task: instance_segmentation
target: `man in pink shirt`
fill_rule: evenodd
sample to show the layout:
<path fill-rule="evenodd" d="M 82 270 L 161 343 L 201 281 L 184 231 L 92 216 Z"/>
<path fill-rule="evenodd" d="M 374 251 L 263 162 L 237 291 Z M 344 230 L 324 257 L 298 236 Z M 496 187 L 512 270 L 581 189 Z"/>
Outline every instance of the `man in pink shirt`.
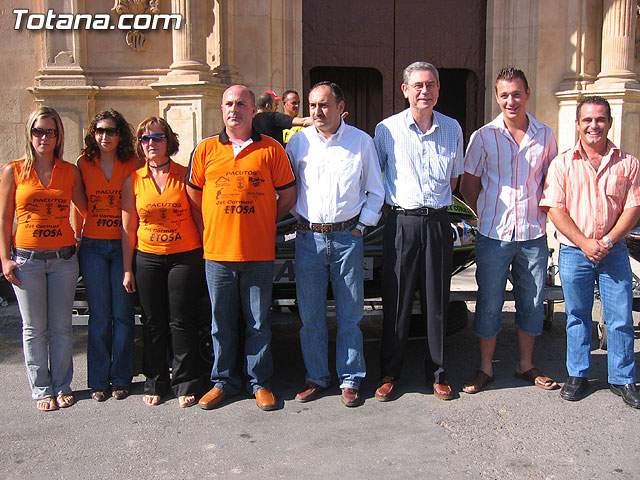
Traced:
<path fill-rule="evenodd" d="M 478 294 L 473 329 L 479 340 L 480 366 L 463 387 L 464 392 L 474 394 L 494 379 L 492 363 L 498 333 L 500 329 L 507 277 L 511 273 L 515 300 L 519 358 L 515 368 L 516 375 L 543 389 L 556 389 L 558 385 L 533 365 L 532 356 L 535 338 L 542 333 L 543 317 L 543 297 L 548 253 L 546 239 L 546 215 L 538 206 L 542 193 L 543 180 L 550 162 L 557 153 L 557 144 L 551 129 L 538 121 L 525 111 L 530 92 L 525 74 L 514 67 L 505 67 L 498 74 L 495 87 L 496 99 L 501 111 L 500 115 L 472 135 L 466 154 L 461 189 L 463 196 L 478 215 L 478 234 L 476 240 L 476 253 Z"/>
<path fill-rule="evenodd" d="M 592 326 L 591 315 L 595 282 L 598 282 L 607 329 L 609 389 L 627 404 L 640 409 L 640 393 L 635 382 L 634 332 L 632 314 L 632 276 L 625 238 L 640 217 L 640 183 L 638 159 L 616 147 L 607 137 L 612 121 L 609 103 L 602 97 L 585 97 L 577 106 L 576 124 L 580 137 L 576 146 L 560 155 L 552 162 L 546 179 L 541 206 L 547 213 L 557 229 L 560 243 L 559 266 L 566 310 L 567 354 L 566 364 L 569 376 L 560 393 L 565 400 L 576 401 L 584 397 L 588 390 Z"/>

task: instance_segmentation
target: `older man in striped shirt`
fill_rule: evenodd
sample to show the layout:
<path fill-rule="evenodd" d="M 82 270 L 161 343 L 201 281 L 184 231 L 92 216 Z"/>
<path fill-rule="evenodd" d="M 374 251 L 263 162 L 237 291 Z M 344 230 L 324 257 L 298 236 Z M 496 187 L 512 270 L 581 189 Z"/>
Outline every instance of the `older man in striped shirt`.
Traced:
<path fill-rule="evenodd" d="M 452 263 L 453 243 L 450 222 L 446 207 L 452 203 L 452 192 L 462 171 L 462 131 L 457 121 L 433 110 L 438 100 L 440 87 L 438 71 L 431 63 L 415 62 L 404 69 L 402 90 L 409 103 L 409 108 L 382 121 L 376 128 L 374 141 L 384 175 L 385 197 L 387 214 L 383 242 L 383 307 L 384 311 L 381 362 L 381 383 L 375 394 L 376 400 L 385 401 L 393 399 L 395 382 L 399 376 L 408 335 L 416 288 L 419 284 L 423 318 L 427 326 L 427 337 L 425 367 L 427 383 L 437 398 L 448 400 L 454 397 L 445 377 L 443 337 L 448 304 Z"/>
<path fill-rule="evenodd" d="M 542 333 L 543 319 L 543 297 L 547 266 L 546 215 L 538 206 L 542 193 L 543 182 L 550 162 L 557 153 L 557 144 L 551 129 L 527 113 L 526 105 L 530 92 L 524 71 L 507 66 L 498 73 L 495 88 L 496 99 L 501 111 L 500 115 L 472 135 L 465 158 L 465 170 L 460 191 L 478 215 L 478 234 L 476 240 L 476 253 L 478 294 L 473 329 L 479 338 L 480 366 L 463 387 L 465 393 L 477 393 L 494 379 L 492 363 L 498 333 L 500 329 L 507 277 L 511 272 L 516 308 L 516 321 L 519 357 L 515 370 L 516 375 L 542 389 L 555 389 L 558 385 L 533 365 L 532 356 L 535 338 Z"/>
<path fill-rule="evenodd" d="M 577 106 L 576 124 L 580 137 L 576 146 L 556 158 L 551 164 L 540 204 L 548 213 L 557 230 L 560 243 L 559 265 L 567 317 L 567 356 L 566 363 L 569 376 L 560 393 L 565 400 L 578 401 L 588 392 L 592 325 L 591 313 L 593 304 L 594 284 L 598 282 L 607 329 L 609 389 L 627 404 L 640 409 L 640 391 L 636 385 L 632 304 L 632 276 L 625 238 L 640 217 L 640 166 L 637 158 L 620 150 L 607 137 L 612 121 L 609 103 L 604 98 L 595 96 L 583 99 Z"/>

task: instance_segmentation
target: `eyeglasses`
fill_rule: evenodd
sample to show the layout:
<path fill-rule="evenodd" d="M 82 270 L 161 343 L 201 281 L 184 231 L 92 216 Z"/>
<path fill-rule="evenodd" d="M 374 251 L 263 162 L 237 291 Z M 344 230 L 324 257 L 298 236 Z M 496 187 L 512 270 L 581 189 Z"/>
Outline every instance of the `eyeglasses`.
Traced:
<path fill-rule="evenodd" d="M 438 83 L 436 82 L 429 82 L 425 84 L 424 83 L 420 83 L 410 84 L 409 86 L 415 90 L 416 92 L 420 92 L 426 87 L 427 91 L 431 91 L 435 89 L 438 85 Z"/>
<path fill-rule="evenodd" d="M 114 136 L 118 135 L 119 131 L 118 128 L 114 128 L 112 127 L 106 128 L 96 127 L 95 130 L 95 134 L 97 135 L 101 135 L 105 134 L 108 136 Z"/>
<path fill-rule="evenodd" d="M 148 143 L 152 140 L 156 142 L 161 142 L 165 140 L 167 135 L 163 134 L 147 134 L 145 135 L 140 136 L 139 141 L 144 144 Z"/>
<path fill-rule="evenodd" d="M 44 129 L 33 127 L 31 129 L 31 135 L 37 138 L 42 138 L 46 136 L 50 138 L 56 138 L 59 132 L 55 129 Z"/>

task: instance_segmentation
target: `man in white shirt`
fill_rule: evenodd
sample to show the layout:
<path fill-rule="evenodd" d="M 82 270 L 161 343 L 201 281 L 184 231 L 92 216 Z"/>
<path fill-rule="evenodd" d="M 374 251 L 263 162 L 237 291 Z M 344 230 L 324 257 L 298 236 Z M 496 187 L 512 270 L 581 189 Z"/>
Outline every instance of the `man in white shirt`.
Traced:
<path fill-rule="evenodd" d="M 550 162 L 557 155 L 557 145 L 552 130 L 525 112 L 530 93 L 525 73 L 512 67 L 505 67 L 498 73 L 494 92 L 502 113 L 471 136 L 465 159 L 465 172 L 461 185 L 461 191 L 466 200 L 478 215 L 478 234 L 476 240 L 476 276 L 478 291 L 473 331 L 479 338 L 480 366 L 463 387 L 465 393 L 477 393 L 494 379 L 492 365 L 497 336 L 500 329 L 507 275 L 511 272 L 516 308 L 516 323 L 518 339 L 519 359 L 515 369 L 516 376 L 546 390 L 558 388 L 557 384 L 532 364 L 532 356 L 535 338 L 542 333 L 543 319 L 543 301 L 548 252 L 546 238 L 546 214 L 538 206 L 541 198 L 544 179 Z"/>
<path fill-rule="evenodd" d="M 326 321 L 327 286 L 330 279 L 336 304 L 337 329 L 336 348 L 336 368 L 342 392 L 341 400 L 348 408 L 360 405 L 359 385 L 366 374 L 362 335 L 359 325 L 364 309 L 363 252 L 363 234 L 367 226 L 375 226 L 380 218 L 384 195 L 382 177 L 373 141 L 365 132 L 344 123 L 341 117 L 344 110 L 344 94 L 339 86 L 330 82 L 320 82 L 311 89 L 309 96 L 310 113 L 314 123 L 291 138 L 286 149 L 298 183 L 298 193 L 295 214 L 298 219 L 295 260 L 297 300 L 302 326 L 300 333 L 301 347 L 307 373 L 305 387 L 295 398 L 301 402 L 313 400 L 330 385 L 330 375 L 328 365 L 328 335 Z"/>

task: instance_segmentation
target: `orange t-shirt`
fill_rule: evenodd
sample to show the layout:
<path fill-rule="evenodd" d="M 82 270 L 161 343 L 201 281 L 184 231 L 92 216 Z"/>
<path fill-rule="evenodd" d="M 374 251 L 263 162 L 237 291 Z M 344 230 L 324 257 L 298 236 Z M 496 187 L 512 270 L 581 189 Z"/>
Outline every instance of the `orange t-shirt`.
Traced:
<path fill-rule="evenodd" d="M 108 181 L 100 166 L 98 158 L 91 161 L 83 156 L 79 163 L 88 201 L 89 213 L 84 223 L 83 236 L 96 239 L 120 239 L 122 235 L 121 204 L 121 192 L 124 181 L 137 169 L 136 158 L 132 157 L 126 162 L 115 160 L 114 167 L 111 177 Z"/>
<path fill-rule="evenodd" d="M 185 182 L 186 167 L 171 161 L 169 174 L 163 191 L 160 194 L 150 174 L 148 165 L 144 165 L 131 175 L 131 180 L 139 222 L 137 233 L 137 249 L 143 252 L 161 255 L 190 251 L 201 247 L 199 233 L 192 217 L 190 204 L 186 193 Z"/>
<path fill-rule="evenodd" d="M 56 249 L 75 244 L 74 233 L 70 224 L 70 208 L 74 183 L 73 165 L 62 160 L 55 159 L 50 182 L 48 186 L 43 186 L 36 172 L 32 170 L 28 178 L 22 181 L 20 175 L 24 161 L 20 160 L 12 162 L 16 187 L 15 200 L 17 227 L 14 237 L 14 246 L 18 248 L 33 249 Z"/>
<path fill-rule="evenodd" d="M 286 189 L 296 184 L 286 153 L 280 144 L 271 138 L 253 132 L 252 141 L 235 156 L 232 145 L 224 129 L 219 135 L 205 139 L 199 143 L 192 156 L 186 182 L 192 187 L 202 191 L 202 211 L 204 226 L 203 242 L 205 259 L 217 261 L 266 261 L 275 259 L 276 216 L 277 212 L 276 191 Z"/>

